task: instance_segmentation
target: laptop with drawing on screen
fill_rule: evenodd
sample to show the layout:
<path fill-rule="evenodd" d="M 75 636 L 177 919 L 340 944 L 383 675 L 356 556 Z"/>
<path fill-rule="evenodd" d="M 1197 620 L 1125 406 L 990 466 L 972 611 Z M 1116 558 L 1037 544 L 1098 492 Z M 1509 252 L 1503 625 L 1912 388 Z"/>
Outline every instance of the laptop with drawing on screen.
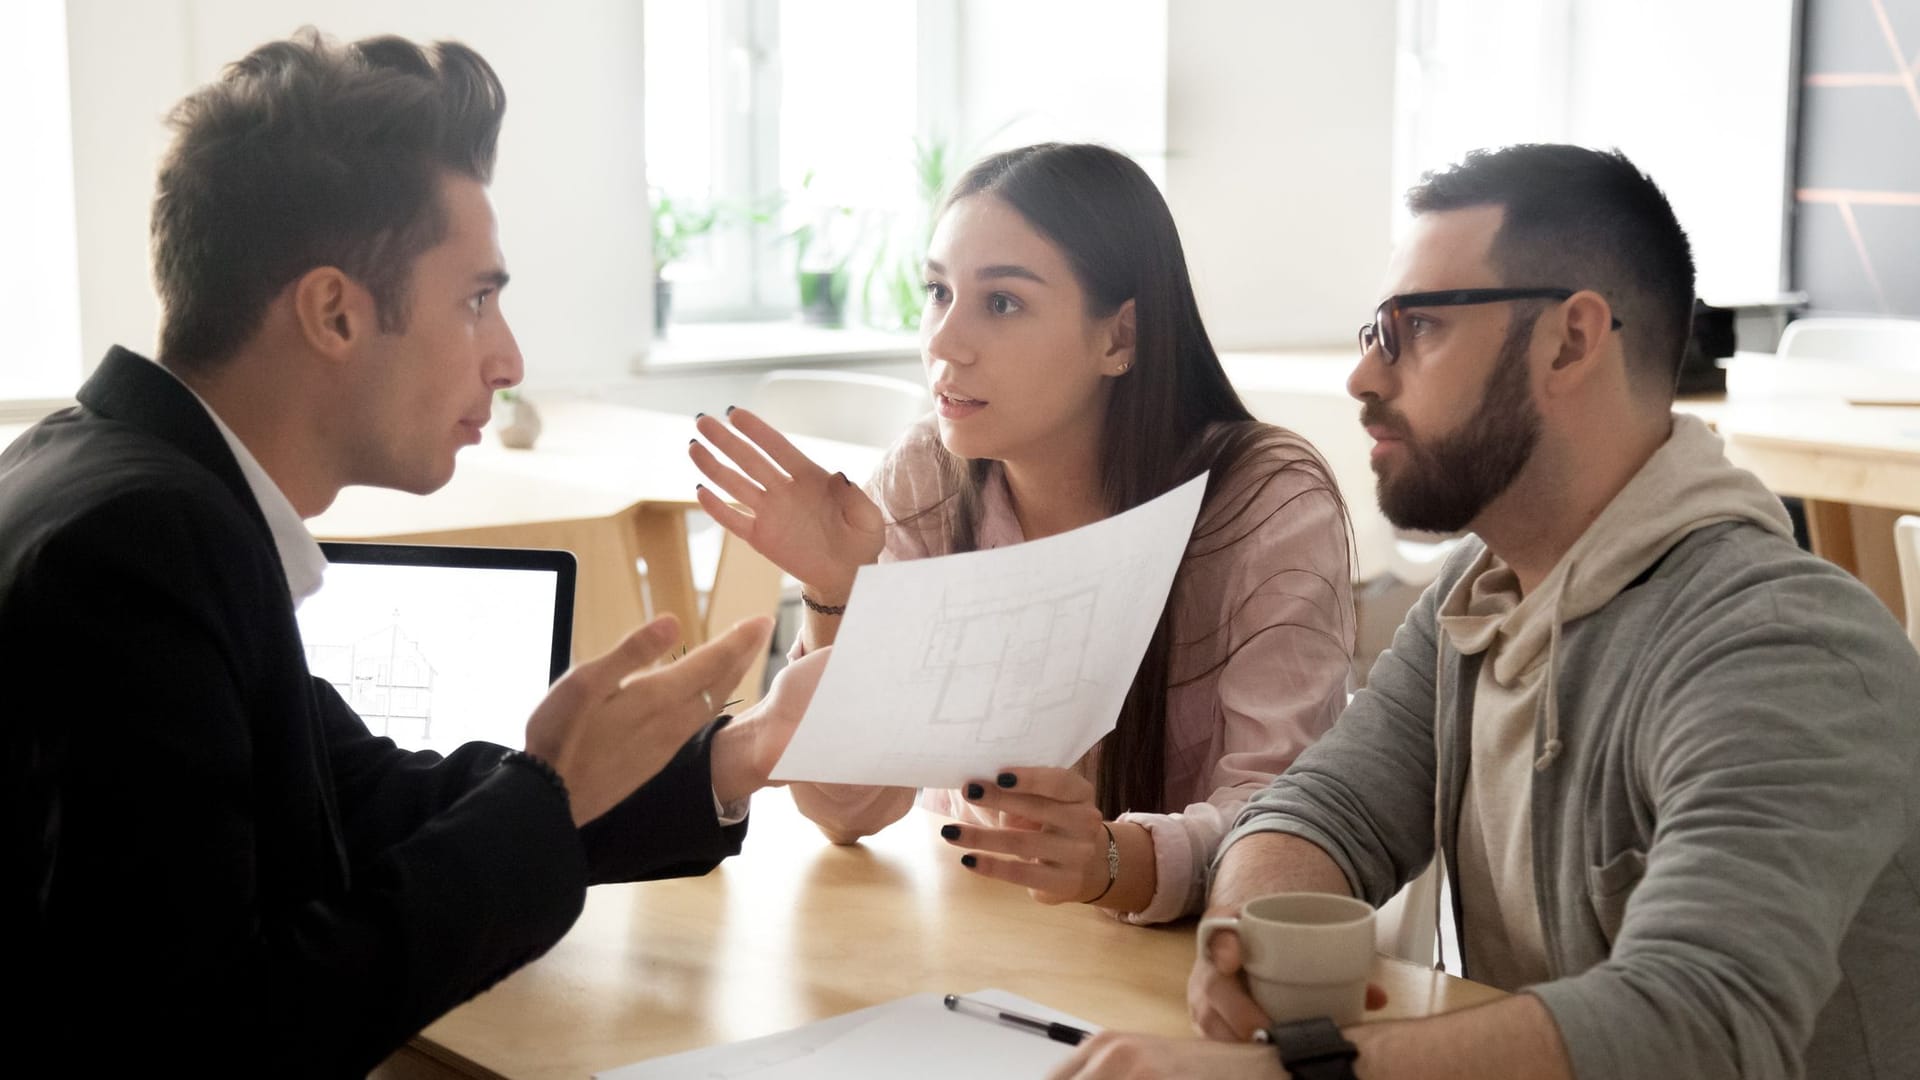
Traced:
<path fill-rule="evenodd" d="M 375 734 L 387 735 L 403 748 L 445 753 L 466 742 L 479 740 L 523 748 L 525 722 L 548 688 L 569 666 L 576 569 L 574 556 L 566 551 L 401 544 L 322 542 L 329 565 L 321 589 L 302 604 L 297 613 L 310 672 L 332 684 Z"/>

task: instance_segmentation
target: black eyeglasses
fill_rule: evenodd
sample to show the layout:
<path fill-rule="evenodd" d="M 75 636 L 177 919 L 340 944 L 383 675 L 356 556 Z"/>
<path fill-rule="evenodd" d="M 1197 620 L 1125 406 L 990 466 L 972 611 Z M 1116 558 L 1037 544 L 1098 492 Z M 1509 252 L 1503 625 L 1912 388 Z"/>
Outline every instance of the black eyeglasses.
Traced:
<path fill-rule="evenodd" d="M 1577 290 L 1554 287 L 1517 287 L 1513 288 L 1475 288 L 1402 294 L 1389 297 L 1376 308 L 1372 321 L 1361 326 L 1358 332 L 1359 345 L 1363 355 L 1378 345 L 1386 362 L 1389 366 L 1398 359 L 1400 350 L 1398 323 L 1403 310 L 1417 308 L 1472 305 L 1523 300 L 1546 299 L 1563 301 L 1572 297 Z M 1619 330 L 1623 325 L 1617 317 L 1612 319 L 1612 329 Z"/>

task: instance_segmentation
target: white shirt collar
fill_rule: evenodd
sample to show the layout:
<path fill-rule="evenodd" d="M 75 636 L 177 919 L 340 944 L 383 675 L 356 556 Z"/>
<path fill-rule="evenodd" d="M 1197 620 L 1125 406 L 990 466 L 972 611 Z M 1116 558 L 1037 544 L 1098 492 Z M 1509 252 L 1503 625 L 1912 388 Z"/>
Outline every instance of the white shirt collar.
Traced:
<path fill-rule="evenodd" d="M 327 563 L 323 553 L 294 507 L 237 435 L 227 426 L 214 409 L 182 380 L 181 385 L 187 389 L 207 412 L 232 453 L 267 523 L 286 578 L 295 608 L 320 588 Z"/>

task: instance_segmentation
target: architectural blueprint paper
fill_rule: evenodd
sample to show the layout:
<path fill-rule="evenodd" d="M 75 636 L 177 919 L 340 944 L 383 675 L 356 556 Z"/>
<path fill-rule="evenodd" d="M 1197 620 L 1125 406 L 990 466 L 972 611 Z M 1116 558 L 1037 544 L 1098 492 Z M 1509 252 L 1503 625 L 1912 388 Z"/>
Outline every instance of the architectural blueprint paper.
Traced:
<path fill-rule="evenodd" d="M 862 567 L 827 669 L 795 735 L 771 775 L 778 780 L 951 788 L 1010 766 L 1069 766 L 1110 730 L 1163 608 L 1206 489 L 1204 475 L 1126 513 L 1056 536 L 1000 549 Z"/>

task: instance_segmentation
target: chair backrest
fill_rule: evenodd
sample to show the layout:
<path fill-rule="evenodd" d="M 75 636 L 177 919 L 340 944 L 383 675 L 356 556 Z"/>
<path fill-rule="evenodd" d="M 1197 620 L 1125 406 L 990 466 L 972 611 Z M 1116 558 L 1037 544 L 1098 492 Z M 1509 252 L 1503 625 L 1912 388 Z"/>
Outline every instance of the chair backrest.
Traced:
<path fill-rule="evenodd" d="M 1433 964 L 1437 933 L 1436 918 L 1439 878 L 1437 860 L 1409 882 L 1376 912 L 1376 950 L 1413 963 L 1429 966 Z"/>
<path fill-rule="evenodd" d="M 761 378 L 750 395 L 749 407 L 782 432 L 878 447 L 890 446 L 904 431 L 933 407 L 928 391 L 920 384 L 889 376 L 816 370 L 774 370 Z"/>
<path fill-rule="evenodd" d="M 1809 399 L 1879 401 L 1920 400 L 1920 320 L 1859 317 L 1820 317 L 1795 320 L 1786 326 L 1774 354 L 1740 353 L 1726 364 L 1727 395 L 1730 401 L 1758 399 Z"/>
<path fill-rule="evenodd" d="M 1908 635 L 1915 645 L 1920 649 L 1920 516 L 1904 515 L 1896 520 L 1895 535 Z"/>
<path fill-rule="evenodd" d="M 1787 325 L 1776 349 L 1776 356 L 1785 359 L 1810 358 L 1880 368 L 1920 370 L 1920 319 L 1816 317 L 1796 320 Z"/>

